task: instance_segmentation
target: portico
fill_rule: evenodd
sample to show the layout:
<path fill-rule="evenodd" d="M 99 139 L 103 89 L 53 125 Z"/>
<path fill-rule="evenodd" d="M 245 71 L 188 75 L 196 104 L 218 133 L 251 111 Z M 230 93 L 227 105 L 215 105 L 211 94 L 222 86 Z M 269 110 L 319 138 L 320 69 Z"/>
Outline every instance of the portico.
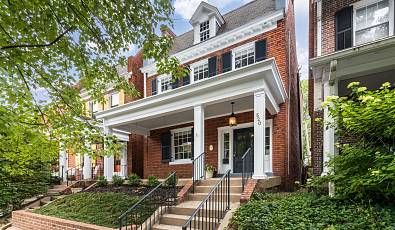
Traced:
<path fill-rule="evenodd" d="M 218 75 L 214 78 L 210 78 L 157 95 L 148 97 L 105 111 L 97 113 L 96 117 L 103 120 L 104 131 L 111 133 L 115 130 L 122 132 L 143 135 L 147 138 L 145 158 L 144 168 L 152 168 L 144 175 L 150 175 L 160 171 L 163 166 L 177 170 L 191 167 L 191 157 L 197 158 L 201 153 L 206 152 L 206 161 L 220 169 L 222 160 L 221 146 L 219 134 L 223 130 L 230 112 L 230 103 L 235 102 L 235 113 L 241 121 L 233 130 L 249 126 L 253 129 L 254 168 L 253 177 L 257 179 L 265 178 L 268 173 L 272 173 L 271 163 L 265 164 L 266 134 L 267 116 L 274 117 L 280 112 L 280 105 L 288 99 L 274 59 L 272 58 L 251 65 Z M 105 165 L 112 165 L 112 157 L 106 157 L 104 165 L 105 176 L 110 177 L 112 168 Z M 233 165 L 233 158 L 229 156 L 230 164 Z M 165 132 L 170 134 L 167 142 Z"/>

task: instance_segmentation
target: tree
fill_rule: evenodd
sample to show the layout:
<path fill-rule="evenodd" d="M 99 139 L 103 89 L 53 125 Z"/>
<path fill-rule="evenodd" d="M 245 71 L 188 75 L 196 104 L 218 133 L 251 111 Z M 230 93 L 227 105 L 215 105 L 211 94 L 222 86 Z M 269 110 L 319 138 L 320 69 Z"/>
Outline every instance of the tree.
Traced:
<path fill-rule="evenodd" d="M 9 163 L 3 159 L 14 155 L 13 162 L 24 162 L 32 157 L 37 157 L 37 162 L 48 162 L 47 157 L 53 157 L 54 150 L 52 141 L 62 141 L 65 147 L 72 148 L 81 153 L 93 154 L 93 151 L 86 146 L 85 142 L 103 141 L 110 147 L 101 153 L 107 155 L 117 152 L 115 136 L 104 136 L 100 130 L 96 128 L 97 121 L 86 116 L 86 110 L 80 96 L 80 91 L 83 87 L 95 101 L 103 102 L 103 96 L 109 84 L 113 85 L 116 90 L 124 90 L 127 95 L 136 96 L 139 92 L 122 77 L 118 75 L 116 67 L 126 65 L 125 53 L 131 44 L 144 48 L 145 59 L 155 59 L 160 73 L 172 73 L 177 78 L 182 76 L 184 70 L 180 66 L 178 60 L 168 56 L 171 45 L 171 37 L 156 36 L 155 31 L 163 24 L 172 25 L 173 8 L 169 0 L 127 0 L 123 1 L 75 0 L 24 0 L 20 1 L 1 1 L 0 6 L 0 89 L 1 98 L 0 142 L 8 145 L 0 151 L 0 168 Z M 1 176 L 11 178 L 13 171 L 1 170 Z M 47 95 L 50 100 L 42 101 L 42 94 Z M 17 173 L 29 175 L 28 171 L 23 170 Z M 21 150 L 21 140 L 25 144 Z M 22 151 L 26 155 L 19 155 Z"/>

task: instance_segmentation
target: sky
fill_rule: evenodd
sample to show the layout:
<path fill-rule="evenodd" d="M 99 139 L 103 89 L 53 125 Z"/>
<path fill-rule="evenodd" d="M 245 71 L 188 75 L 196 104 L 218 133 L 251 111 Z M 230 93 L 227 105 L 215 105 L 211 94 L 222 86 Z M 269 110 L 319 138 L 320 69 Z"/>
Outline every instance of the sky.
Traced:
<path fill-rule="evenodd" d="M 309 0 L 294 0 L 294 5 L 296 21 L 296 38 L 298 59 L 299 65 L 301 68 L 301 78 L 307 79 L 308 58 L 308 4 Z M 192 29 L 192 27 L 189 23 L 189 19 L 192 15 L 199 4 L 200 4 L 201 0 L 173 0 L 173 5 L 175 9 L 174 22 L 174 32 L 179 35 Z M 245 4 L 252 0 L 204 0 L 211 4 L 216 6 L 222 14 L 224 14 Z"/>

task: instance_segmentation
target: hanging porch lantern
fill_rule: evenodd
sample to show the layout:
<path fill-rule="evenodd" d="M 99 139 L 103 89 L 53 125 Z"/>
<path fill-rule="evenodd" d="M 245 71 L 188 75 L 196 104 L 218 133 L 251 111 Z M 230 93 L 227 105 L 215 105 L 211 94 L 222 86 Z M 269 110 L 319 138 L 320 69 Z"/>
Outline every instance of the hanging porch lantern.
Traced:
<path fill-rule="evenodd" d="M 231 102 L 232 110 L 232 112 L 230 116 L 228 121 L 229 125 L 229 126 L 233 127 L 231 126 L 236 126 L 237 124 L 237 120 L 235 115 L 234 114 L 234 102 Z"/>

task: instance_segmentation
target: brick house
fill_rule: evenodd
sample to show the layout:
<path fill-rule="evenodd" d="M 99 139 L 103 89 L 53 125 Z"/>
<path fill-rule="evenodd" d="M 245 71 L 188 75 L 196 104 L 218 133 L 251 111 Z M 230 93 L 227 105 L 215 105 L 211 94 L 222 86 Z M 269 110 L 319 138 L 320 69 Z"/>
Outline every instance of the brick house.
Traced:
<path fill-rule="evenodd" d="M 204 2 L 199 5 L 190 20 L 193 29 L 177 37 L 169 28 L 162 31 L 163 36 L 174 36 L 171 55 L 178 58 L 183 65 L 190 71 L 190 75 L 173 82 L 171 75 L 159 75 L 153 62 L 143 60 L 141 52 L 128 59 L 129 82 L 135 85 L 140 92 L 140 98 L 131 98 L 124 96 L 122 104 L 108 107 L 95 113 L 96 118 L 103 120 L 104 133 L 117 135 L 125 143 L 125 152 L 122 158 L 107 157 L 103 158 L 104 174 L 110 181 L 117 164 L 122 164 L 120 175 L 124 176 L 132 172 L 146 178 L 151 175 L 163 178 L 170 172 L 175 171 L 180 178 L 188 178 L 192 176 L 192 160 L 205 152 L 205 164 L 213 165 L 221 175 L 230 169 L 235 175 L 242 172 L 241 158 L 248 148 L 253 148 L 254 160 L 253 178 L 260 179 L 272 175 L 281 177 L 282 185 L 287 188 L 292 186 L 295 180 L 300 180 L 301 173 L 300 102 L 295 41 L 293 1 L 279 0 L 255 0 L 223 15 L 216 7 Z M 229 125 L 231 113 L 237 124 Z M 94 169 L 87 167 L 88 172 Z"/>
<path fill-rule="evenodd" d="M 312 154 L 313 174 L 318 175 L 325 174 L 329 171 L 325 164 L 336 151 L 335 145 L 336 139 L 333 128 L 326 129 L 319 123 L 315 121 L 318 117 L 328 122 L 328 111 L 322 109 L 322 103 L 326 97 L 331 95 L 344 96 L 349 95 L 350 91 L 347 87 L 350 82 L 359 82 L 370 89 L 377 89 L 385 82 L 395 83 L 395 73 L 394 0 L 310 0 L 309 63 L 310 68 L 309 79 L 309 112 L 312 119 L 312 144 L 311 150 Z"/>

